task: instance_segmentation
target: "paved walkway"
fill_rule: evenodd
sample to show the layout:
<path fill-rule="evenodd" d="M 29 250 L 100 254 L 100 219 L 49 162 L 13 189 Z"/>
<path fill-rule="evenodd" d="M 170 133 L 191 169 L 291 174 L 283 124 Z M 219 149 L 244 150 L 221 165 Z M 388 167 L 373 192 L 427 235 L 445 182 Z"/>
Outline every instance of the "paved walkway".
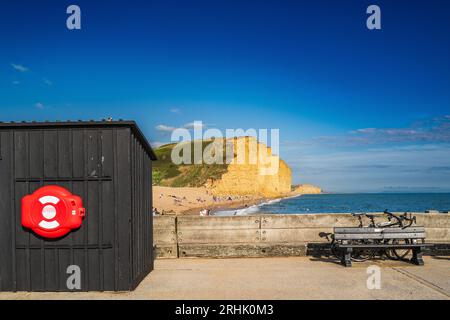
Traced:
<path fill-rule="evenodd" d="M 402 262 L 376 261 L 364 263 L 354 263 L 353 268 L 344 268 L 335 262 L 309 257 L 290 257 L 284 258 L 207 259 L 190 259 L 156 260 L 155 269 L 139 286 L 134 292 L 113 293 L 109 292 L 65 293 L 0 293 L 0 299 L 450 299 L 450 257 L 425 257 L 425 266 L 419 267 Z M 368 290 L 366 282 L 369 276 L 366 272 L 369 265 L 378 265 L 381 270 L 381 289 Z"/>

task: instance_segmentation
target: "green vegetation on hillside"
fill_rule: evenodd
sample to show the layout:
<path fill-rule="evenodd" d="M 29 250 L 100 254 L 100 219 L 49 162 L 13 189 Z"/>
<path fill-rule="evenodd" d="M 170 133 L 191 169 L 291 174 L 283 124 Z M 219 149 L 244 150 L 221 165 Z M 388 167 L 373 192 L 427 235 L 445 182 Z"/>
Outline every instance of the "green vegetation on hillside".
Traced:
<path fill-rule="evenodd" d="M 155 151 L 158 160 L 153 163 L 153 184 L 157 185 L 175 187 L 197 187 L 205 185 L 209 179 L 215 180 L 220 178 L 227 170 L 228 165 L 223 161 L 224 164 L 201 164 L 197 165 L 191 164 L 184 164 L 176 165 L 171 160 L 171 153 L 176 144 L 170 144 L 159 147 Z M 200 143 L 199 141 L 197 142 L 191 142 L 191 163 L 193 163 L 194 153 L 194 143 Z M 212 141 L 202 141 L 202 153 L 211 142 Z M 224 143 L 223 152 L 223 158 L 225 161 L 226 155 L 226 147 Z"/>

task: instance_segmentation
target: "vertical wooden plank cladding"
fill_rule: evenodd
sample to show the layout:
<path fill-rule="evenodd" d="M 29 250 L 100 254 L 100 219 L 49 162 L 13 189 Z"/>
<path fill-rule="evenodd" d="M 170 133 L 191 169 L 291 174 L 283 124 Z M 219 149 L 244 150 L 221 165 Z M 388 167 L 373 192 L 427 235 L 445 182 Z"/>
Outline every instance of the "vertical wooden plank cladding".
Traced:
<path fill-rule="evenodd" d="M 130 170 L 131 166 L 130 141 L 130 129 L 121 129 L 116 131 L 116 142 L 117 146 L 115 150 L 116 154 L 115 156 L 117 163 L 117 174 L 114 178 L 115 187 L 117 191 L 118 198 L 116 203 L 118 215 L 116 220 L 117 226 L 116 245 L 118 246 L 117 250 L 118 256 L 116 257 L 118 266 L 117 282 L 118 286 L 117 290 L 129 290 L 131 281 L 131 254 L 130 250 L 131 228 L 130 224 L 131 220 L 131 212 L 132 208 L 131 201 L 131 174 Z"/>
<path fill-rule="evenodd" d="M 138 223 L 139 225 L 140 205 L 140 201 L 139 170 L 139 160 L 138 149 L 135 136 L 134 135 L 132 139 L 133 161 L 133 165 L 132 169 L 133 175 L 133 214 L 132 227 L 133 241 L 132 245 L 133 251 L 133 281 L 139 277 L 139 260 L 140 256 L 139 247 L 139 230 Z"/>
<path fill-rule="evenodd" d="M 39 130 L 30 131 L 29 137 L 30 145 L 30 153 L 29 157 L 30 161 L 29 165 L 30 167 L 30 176 L 32 177 L 39 178 L 43 177 L 43 172 L 44 164 L 43 166 L 44 157 L 43 138 L 44 140 L 43 131 Z"/>
<path fill-rule="evenodd" d="M 86 161 L 87 165 L 86 166 L 85 176 L 90 177 L 98 177 L 100 174 L 99 156 L 98 149 L 98 130 L 86 130 L 86 134 L 85 138 L 86 140 L 85 144 L 87 148 L 86 153 L 87 158 Z"/>
<path fill-rule="evenodd" d="M 95 181 L 90 181 L 87 183 L 88 189 L 88 199 L 85 205 L 86 210 L 89 214 L 89 216 L 85 218 L 89 219 L 87 224 L 88 240 L 88 245 L 99 245 L 99 200 L 100 202 L 99 195 L 99 182 Z"/>
<path fill-rule="evenodd" d="M 110 249 L 103 249 L 103 254 L 102 252 L 103 260 L 103 266 L 104 271 L 103 280 L 104 285 L 103 290 L 107 291 L 111 291 L 115 290 L 114 269 L 114 252 L 112 248 Z"/>
<path fill-rule="evenodd" d="M 144 189 L 143 182 L 145 177 L 144 176 L 143 166 L 142 147 L 137 140 L 138 156 L 138 170 L 139 175 L 138 179 L 139 189 L 139 216 L 138 220 L 139 226 L 138 225 L 139 235 L 138 241 L 139 259 L 138 264 L 139 272 L 138 270 L 140 276 L 144 271 L 145 252 L 144 247 L 144 238 L 145 234 L 144 225 L 144 214 L 145 210 L 144 205 Z"/>
<path fill-rule="evenodd" d="M 102 235 L 101 244 L 105 244 L 109 245 L 114 243 L 114 225 L 115 221 L 114 212 L 114 207 L 115 203 L 114 199 L 115 195 L 113 182 L 109 181 L 103 181 L 101 185 L 100 199 L 101 203 L 101 227 L 101 231 Z M 114 151 L 113 130 L 100 130 L 101 146 L 101 165 L 102 176 L 107 177 L 113 177 L 114 171 L 114 167 L 113 163 L 114 159 L 113 153 Z M 102 249 L 101 254 L 102 284 L 103 290 L 114 290 L 115 283 L 114 280 L 114 253 L 113 249 Z"/>
<path fill-rule="evenodd" d="M 31 290 L 36 291 L 45 291 L 45 282 L 44 269 L 41 249 L 33 249 L 29 249 L 30 253 L 29 260 L 31 276 Z"/>
<path fill-rule="evenodd" d="M 88 259 L 89 261 L 88 266 L 88 270 L 85 270 L 86 273 L 88 273 L 88 286 L 83 288 L 83 290 L 88 290 L 92 291 L 97 290 L 97 291 L 102 290 L 101 286 L 100 285 L 100 277 L 104 276 L 103 275 L 103 271 L 102 273 L 99 268 L 100 262 L 100 258 L 99 249 L 89 249 L 88 252 Z"/>
<path fill-rule="evenodd" d="M 151 271 L 153 269 L 152 262 L 152 250 L 153 246 L 152 231 L 152 219 L 151 196 L 151 162 L 145 154 L 144 155 L 145 159 L 144 164 L 145 162 L 145 175 L 146 179 L 145 184 L 145 194 L 146 204 L 145 209 L 146 207 L 145 215 L 146 219 L 145 228 L 146 231 L 145 246 L 146 253 L 145 258 L 145 265 L 147 272 Z"/>
<path fill-rule="evenodd" d="M 13 213 L 14 214 L 14 218 L 15 238 L 16 246 L 29 246 L 29 235 L 30 231 L 22 227 L 21 220 L 21 200 L 28 192 L 28 187 L 26 182 L 15 182 L 15 209 Z"/>
<path fill-rule="evenodd" d="M 89 273 L 87 268 L 85 268 L 86 263 L 87 264 L 85 252 L 85 249 L 73 249 L 73 264 L 79 266 L 81 270 L 81 291 L 87 291 L 89 287 L 88 284 L 88 277 Z"/>
<path fill-rule="evenodd" d="M 136 140 L 133 134 L 130 139 L 131 143 L 132 161 L 131 167 L 132 187 L 132 218 L 131 225 L 132 245 L 131 243 L 132 251 L 132 260 L 131 264 L 132 268 L 132 282 L 134 283 L 136 278 L 138 277 L 137 262 L 139 255 L 137 248 L 137 237 L 138 233 L 137 229 L 138 199 L 138 187 L 137 183 L 138 177 L 137 161 L 136 146 Z"/>
<path fill-rule="evenodd" d="M 29 229 L 25 229 L 21 227 L 21 232 L 27 234 L 29 240 L 29 244 L 32 245 L 42 245 L 43 243 L 43 239 L 30 230 Z M 42 183 L 40 182 L 31 182 L 27 183 L 19 183 L 25 186 L 22 187 L 26 188 L 26 194 L 30 194 L 41 187 L 42 187 Z M 21 215 L 21 211 L 18 209 L 16 213 L 18 217 L 18 221 L 20 219 Z"/>
<path fill-rule="evenodd" d="M 71 134 L 70 130 L 59 130 L 58 133 L 58 142 L 57 140 L 58 146 L 57 148 L 58 152 L 58 177 L 67 178 L 72 176 L 72 155 L 71 138 Z"/>
<path fill-rule="evenodd" d="M 141 193 L 142 189 L 140 183 L 140 179 L 142 174 L 140 164 L 141 157 L 140 159 L 139 145 L 136 138 L 133 136 L 131 140 L 132 144 L 131 143 L 133 157 L 132 158 L 132 164 L 133 192 L 133 206 L 132 229 L 132 247 L 133 253 L 132 257 L 133 263 L 132 261 L 133 273 L 132 272 L 133 280 L 134 284 L 139 278 L 141 274 L 140 262 L 142 258 L 142 253 L 140 249 L 140 235 L 142 227 L 140 223 L 141 211 Z"/>
<path fill-rule="evenodd" d="M 59 277 L 58 273 L 59 271 L 58 264 L 59 262 L 58 249 L 54 248 L 48 248 L 44 250 L 44 271 L 45 275 L 44 282 L 44 291 L 58 291 L 59 287 L 58 288 Z"/>
<path fill-rule="evenodd" d="M 149 244 L 146 242 L 149 240 L 150 232 L 148 229 L 149 222 L 148 224 L 149 217 L 152 213 L 151 208 L 149 211 L 148 205 L 149 201 L 148 200 L 149 195 L 148 188 L 149 177 L 148 176 L 148 162 L 146 158 L 146 154 L 143 149 L 142 159 L 143 163 L 143 180 L 144 178 L 143 185 L 143 223 L 144 226 L 143 231 L 143 272 L 148 272 L 149 265 L 148 261 L 148 257 L 149 253 L 148 250 Z"/>
<path fill-rule="evenodd" d="M 132 165 L 131 169 L 132 175 L 132 219 L 131 223 L 132 245 L 131 244 L 132 252 L 132 278 L 135 279 L 138 273 L 138 261 L 139 256 L 138 247 L 138 224 L 139 204 L 138 171 L 136 145 L 136 140 L 133 135 L 131 139 L 132 161 Z"/>
<path fill-rule="evenodd" d="M 56 275 L 58 278 L 58 291 L 62 291 L 66 289 L 67 289 L 66 282 L 67 284 L 67 279 L 69 275 L 67 273 L 67 268 L 69 265 L 73 265 L 72 258 L 71 249 L 69 249 L 63 248 L 65 249 L 58 248 L 60 249 L 56 249 L 58 253 L 58 270 Z"/>
<path fill-rule="evenodd" d="M 70 232 L 70 233 L 63 237 L 59 239 L 58 239 L 57 243 L 63 246 L 66 246 L 72 244 L 74 232 Z M 57 184 L 73 193 L 74 193 L 73 188 L 73 184 L 69 181 L 59 181 Z M 61 174 L 61 172 L 58 173 Z"/>
<path fill-rule="evenodd" d="M 102 153 L 101 157 L 102 171 L 102 175 L 106 177 L 112 177 L 113 175 L 113 159 L 114 161 L 113 154 L 113 131 L 111 130 L 102 130 L 101 133 L 101 147 Z"/>
<path fill-rule="evenodd" d="M 12 232 L 13 224 L 13 218 L 14 214 L 12 206 L 13 194 L 12 195 L 11 185 L 13 177 L 12 174 L 12 165 L 11 161 L 12 157 L 12 135 L 11 131 L 0 131 L 0 216 L 0 291 L 10 291 L 14 289 L 13 282 L 13 251 L 14 241 Z"/>
<path fill-rule="evenodd" d="M 85 242 L 86 235 L 88 227 L 87 219 L 91 219 L 89 218 L 90 213 L 87 209 L 85 219 L 82 224 L 80 228 L 71 232 L 69 236 L 72 238 L 72 245 L 83 245 Z M 84 181 L 71 181 L 72 188 L 72 192 L 78 196 L 82 197 L 83 201 L 83 207 L 87 208 L 88 197 L 86 197 L 88 192 L 85 189 L 85 185 Z"/>
<path fill-rule="evenodd" d="M 152 168 L 153 164 L 151 159 L 147 157 L 148 167 L 148 180 L 147 196 L 149 200 L 148 205 L 148 224 L 147 229 L 149 233 L 149 235 L 147 239 L 149 258 L 149 271 L 154 269 L 154 257 L 153 244 L 154 240 L 153 229 L 153 216 L 152 211 L 153 207 L 153 203 L 152 180 Z"/>
<path fill-rule="evenodd" d="M 153 269 L 153 252 L 152 218 L 151 177 L 151 161 L 136 137 L 133 137 L 131 146 L 133 159 L 132 163 L 133 205 L 132 228 L 132 249 L 133 287 L 137 286 L 140 281 Z"/>
<path fill-rule="evenodd" d="M 146 157 L 146 190 L 145 188 L 146 196 L 146 228 L 147 232 L 146 243 L 146 266 L 148 271 L 153 270 L 152 257 L 153 246 L 152 225 L 152 219 L 153 217 L 151 203 L 152 203 L 151 194 L 152 194 L 151 187 L 151 161 Z"/>
<path fill-rule="evenodd" d="M 102 220 L 103 244 L 112 244 L 114 240 L 114 189 L 113 182 L 109 181 L 104 181 L 101 185 L 102 190 L 101 195 L 102 199 L 99 200 L 102 202 Z"/>
<path fill-rule="evenodd" d="M 84 249 L 75 249 L 74 247 L 83 246 L 87 241 L 87 234 L 89 215 L 90 214 L 87 210 L 85 220 L 80 228 L 71 232 L 71 244 L 70 257 L 73 264 L 79 266 L 81 270 L 82 284 L 82 290 L 87 290 L 88 283 L 86 253 Z M 86 154 L 85 131 L 84 127 L 79 129 L 72 129 L 71 135 L 72 161 L 72 178 L 81 178 L 85 177 L 86 165 Z M 82 198 L 84 207 L 86 208 L 88 200 L 87 184 L 83 181 L 71 181 L 72 192 Z"/>
<path fill-rule="evenodd" d="M 29 246 L 29 232 L 23 228 L 21 224 L 21 198 L 26 195 L 28 191 L 28 186 L 26 182 L 17 183 L 13 180 L 14 198 L 14 207 L 11 213 L 13 214 L 13 224 L 15 246 L 21 245 L 26 247 Z M 28 132 L 24 130 L 20 130 L 13 133 L 14 139 L 14 174 L 13 178 L 26 178 L 29 173 L 28 140 Z M 32 288 L 30 269 L 31 269 L 31 260 L 29 247 L 26 250 L 16 251 L 16 274 L 17 290 L 31 290 Z"/>
<path fill-rule="evenodd" d="M 23 128 L 0 132 L 0 203 L 0 262 L 0 290 L 66 291 L 67 267 L 72 264 L 80 266 L 82 273 L 82 290 L 128 290 L 134 288 L 153 267 L 152 247 L 151 180 L 151 162 L 140 142 L 129 127 L 100 128 L 51 128 L 29 129 Z M 21 199 L 41 186 L 51 184 L 59 185 L 82 197 L 87 211 L 87 219 L 80 228 L 59 239 L 48 241 L 21 227 Z M 97 177 L 111 177 L 112 181 L 105 180 L 95 181 Z"/>
<path fill-rule="evenodd" d="M 14 172 L 15 178 L 25 178 L 27 175 L 27 152 L 28 148 L 27 139 L 27 131 L 15 131 L 13 135 L 14 135 L 14 147 L 13 145 L 14 151 Z"/>
<path fill-rule="evenodd" d="M 31 283 L 29 271 L 29 267 L 30 261 L 28 249 L 16 249 L 15 256 L 16 254 L 16 279 L 14 279 L 16 282 L 16 291 L 31 291 Z"/>
<path fill-rule="evenodd" d="M 84 148 L 84 133 L 82 129 L 73 129 L 71 138 L 72 142 L 71 149 L 72 147 L 72 177 L 79 178 L 84 176 L 85 157 Z"/>
<path fill-rule="evenodd" d="M 141 192 L 142 196 L 142 209 L 141 228 L 142 232 L 141 241 L 142 250 L 141 267 L 141 271 L 144 275 L 148 269 L 147 256 L 148 258 L 148 244 L 147 242 L 149 234 L 149 230 L 147 229 L 148 223 L 147 224 L 148 217 L 151 213 L 151 210 L 148 210 L 148 194 L 147 190 L 148 182 L 148 177 L 147 173 L 148 171 L 145 150 L 141 147 L 141 168 L 142 172 L 141 176 L 142 182 L 141 180 L 142 190 Z"/>
<path fill-rule="evenodd" d="M 44 133 L 43 145 L 44 153 L 44 177 L 48 178 L 57 177 L 58 173 L 58 159 L 59 155 L 58 150 L 58 139 L 57 134 L 59 133 L 55 130 L 45 130 Z"/>

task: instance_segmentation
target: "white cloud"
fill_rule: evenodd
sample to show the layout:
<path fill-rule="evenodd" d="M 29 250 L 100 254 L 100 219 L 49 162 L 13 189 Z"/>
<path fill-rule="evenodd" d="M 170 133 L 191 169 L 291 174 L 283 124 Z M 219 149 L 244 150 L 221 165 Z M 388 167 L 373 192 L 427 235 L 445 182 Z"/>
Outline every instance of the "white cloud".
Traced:
<path fill-rule="evenodd" d="M 363 133 L 361 134 L 366 134 L 375 133 L 377 129 L 373 128 L 361 128 L 363 129 L 359 129 L 351 131 L 350 132 L 350 133 L 354 134 Z"/>
<path fill-rule="evenodd" d="M 181 110 L 177 108 L 173 108 L 169 110 L 171 111 L 170 112 L 175 114 L 179 114 L 177 115 L 181 114 Z"/>
<path fill-rule="evenodd" d="M 164 132 L 171 132 L 177 129 L 178 128 L 173 127 L 160 124 L 155 127 L 156 130 Z"/>
<path fill-rule="evenodd" d="M 188 129 L 204 129 L 208 126 L 205 124 L 204 124 L 200 121 L 192 121 L 194 122 L 187 123 L 181 128 Z M 179 128 L 179 127 L 168 126 L 163 124 L 160 124 L 155 127 L 156 130 L 164 132 L 171 132 Z"/>
<path fill-rule="evenodd" d="M 35 104 L 35 107 L 39 109 L 44 109 L 44 105 L 41 103 L 39 102 Z"/>
<path fill-rule="evenodd" d="M 360 128 L 341 135 L 315 137 L 297 141 L 285 141 L 282 145 L 283 159 L 293 168 L 293 178 L 295 183 L 306 182 L 319 185 L 329 191 L 337 191 L 360 192 L 364 191 L 376 192 L 389 190 L 401 187 L 406 190 L 435 190 L 446 191 L 450 190 L 450 173 L 448 169 L 450 156 L 450 118 L 448 114 L 438 117 L 425 119 L 403 127 L 368 128 Z"/>
<path fill-rule="evenodd" d="M 18 64 L 11 63 L 11 66 L 16 70 L 20 72 L 25 72 L 29 70 L 28 68 L 22 65 Z"/>
<path fill-rule="evenodd" d="M 53 83 L 49 80 L 47 78 L 43 78 L 43 81 L 46 85 L 51 86 Z"/>
<path fill-rule="evenodd" d="M 412 188 L 439 188 L 443 190 L 449 190 L 450 172 L 448 168 L 448 160 L 450 156 L 450 145 L 414 145 L 416 146 L 350 150 L 333 152 L 329 150 L 297 152 L 283 158 L 293 169 L 294 183 L 307 182 L 319 185 L 328 191 L 365 192 L 378 192 L 388 187 L 395 187 L 408 186 Z"/>
<path fill-rule="evenodd" d="M 15 85 L 21 84 L 19 83 L 21 82 L 16 80 L 11 83 Z"/>
<path fill-rule="evenodd" d="M 413 123 L 409 127 L 387 128 L 362 128 L 350 131 L 346 134 L 331 136 L 318 136 L 310 139 L 285 142 L 284 144 L 291 148 L 295 148 L 295 144 L 301 147 L 317 145 L 339 147 L 355 147 L 390 144 L 391 145 L 400 144 L 423 143 L 450 143 L 450 115 L 444 115 L 435 118 L 427 119 Z"/>
<path fill-rule="evenodd" d="M 195 122 L 191 122 L 184 125 L 184 128 L 189 129 L 204 129 L 208 126 L 205 124 L 204 124 L 200 121 L 193 121 Z"/>

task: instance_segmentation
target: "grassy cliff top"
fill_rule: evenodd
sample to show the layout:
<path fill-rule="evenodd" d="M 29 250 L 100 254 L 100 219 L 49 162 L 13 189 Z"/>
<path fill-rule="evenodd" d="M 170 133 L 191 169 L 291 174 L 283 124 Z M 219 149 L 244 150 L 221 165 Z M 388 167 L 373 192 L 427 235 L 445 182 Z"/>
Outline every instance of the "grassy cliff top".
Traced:
<path fill-rule="evenodd" d="M 157 185 L 173 187 L 199 187 L 205 185 L 209 179 L 215 180 L 220 178 L 227 170 L 228 164 L 201 164 L 197 165 L 189 164 L 183 164 L 177 165 L 172 162 L 171 157 L 172 150 L 177 145 L 174 143 L 161 146 L 154 151 L 158 159 L 157 161 L 153 162 L 153 184 Z M 211 142 L 212 141 L 198 141 L 194 142 L 190 142 L 191 146 L 191 163 L 193 163 L 194 151 L 194 144 L 198 144 L 201 143 L 202 153 Z M 225 143 L 223 153 L 225 158 Z"/>

